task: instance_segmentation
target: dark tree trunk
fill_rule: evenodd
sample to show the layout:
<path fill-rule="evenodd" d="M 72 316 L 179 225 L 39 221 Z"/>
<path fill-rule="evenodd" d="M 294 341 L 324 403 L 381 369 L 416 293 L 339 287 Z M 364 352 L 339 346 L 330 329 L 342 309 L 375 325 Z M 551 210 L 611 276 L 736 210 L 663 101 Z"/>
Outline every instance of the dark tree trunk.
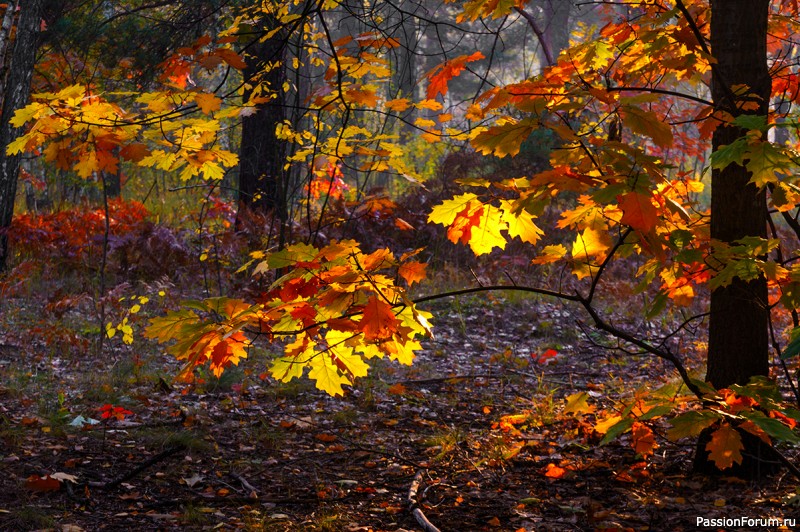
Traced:
<path fill-rule="evenodd" d="M 766 37 L 769 0 L 712 0 L 711 35 L 711 50 L 717 62 L 712 82 L 712 96 L 716 105 L 734 115 L 745 113 L 767 115 L 771 84 L 767 63 Z M 706 380 L 719 389 L 735 384 L 746 384 L 753 376 L 768 375 L 768 303 L 766 278 L 746 282 L 737 278 L 728 286 L 714 290 L 711 295 L 708 359 Z M 726 243 L 750 236 L 766 238 L 767 224 L 766 192 L 748 183 L 752 175 L 743 166 L 732 164 L 721 170 L 714 170 L 712 174 L 711 223 L 711 239 Z M 753 476 L 770 469 L 752 455 L 764 454 L 752 440 L 744 439 L 747 446 L 745 462 L 738 473 Z M 719 127 L 713 135 L 713 151 L 745 135 L 746 131 L 735 127 Z M 696 461 L 696 469 L 707 470 L 707 456 L 702 437 Z M 735 96 L 732 88 L 738 85 L 749 86 L 749 96 Z M 747 110 L 740 109 L 743 103 L 749 104 Z"/>
<path fill-rule="evenodd" d="M 283 102 L 278 97 L 259 106 L 257 112 L 244 118 L 240 150 L 239 189 L 239 207 L 237 215 L 237 227 L 241 229 L 243 220 L 254 214 L 256 219 L 271 219 L 283 225 L 288 216 L 285 163 L 285 142 L 276 137 L 276 127 L 283 122 L 285 115 Z M 244 77 L 254 85 L 260 82 L 279 95 L 283 94 L 282 85 L 286 79 L 284 63 L 286 43 L 281 32 L 271 39 L 253 46 L 249 53 Z M 248 100 L 252 93 L 252 89 L 244 94 L 244 100 Z M 270 64 L 272 69 L 264 68 Z"/>
<path fill-rule="evenodd" d="M 3 90 L 3 107 L 0 116 L 0 270 L 5 270 L 8 264 L 8 247 L 7 230 L 12 222 L 16 193 L 20 159 L 19 155 L 10 156 L 6 154 L 6 146 L 22 133 L 22 128 L 11 127 L 10 121 L 15 111 L 23 107 L 28 101 L 38 45 L 44 0 L 28 0 L 21 3 L 16 35 L 9 62 Z"/>

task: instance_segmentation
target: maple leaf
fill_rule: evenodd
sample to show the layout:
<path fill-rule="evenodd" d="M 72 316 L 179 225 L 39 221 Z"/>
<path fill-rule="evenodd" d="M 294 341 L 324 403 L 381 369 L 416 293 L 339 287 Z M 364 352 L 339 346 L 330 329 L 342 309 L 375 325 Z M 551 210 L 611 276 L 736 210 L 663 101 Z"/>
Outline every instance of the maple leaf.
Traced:
<path fill-rule="evenodd" d="M 426 95 L 427 99 L 435 99 L 438 94 L 445 95 L 448 89 L 447 83 L 454 77 L 458 76 L 466 67 L 466 63 L 481 60 L 485 56 L 479 51 L 469 55 L 463 55 L 447 61 L 443 64 L 437 66 L 429 72 L 426 76 L 429 80 L 429 84 Z"/>
<path fill-rule="evenodd" d="M 734 463 L 741 464 L 743 459 L 741 452 L 744 448 L 739 432 L 732 426 L 727 423 L 722 423 L 719 428 L 712 433 L 711 439 L 706 446 L 706 450 L 709 451 L 709 457 L 719 469 L 723 470 L 732 467 Z"/>
<path fill-rule="evenodd" d="M 208 115 L 215 111 L 219 110 L 221 108 L 222 100 L 213 94 L 207 93 L 200 93 L 195 96 L 194 101 L 204 114 Z"/>
<path fill-rule="evenodd" d="M 338 395 L 343 396 L 344 392 L 342 386 L 352 384 L 351 381 L 340 373 L 335 365 L 331 360 L 330 357 L 323 354 L 315 356 L 309 361 L 310 370 L 308 375 L 311 379 L 316 381 L 317 388 L 324 391 L 330 395 L 334 396 Z"/>
<path fill-rule="evenodd" d="M 411 102 L 406 98 L 400 98 L 387 101 L 384 105 L 388 109 L 397 112 L 402 112 L 406 110 L 411 106 Z"/>
<path fill-rule="evenodd" d="M 565 406 L 563 412 L 565 414 L 586 414 L 593 413 L 595 409 L 594 405 L 589 405 L 588 401 L 589 395 L 587 392 L 578 392 L 565 398 Z"/>
<path fill-rule="evenodd" d="M 778 183 L 778 177 L 775 173 L 781 173 L 790 174 L 795 165 L 791 157 L 778 147 L 769 142 L 760 142 L 753 146 L 749 146 L 744 156 L 748 161 L 746 165 L 747 170 L 752 173 L 751 182 L 759 187 L 763 187 L 771 183 Z"/>
<path fill-rule="evenodd" d="M 138 162 L 151 153 L 147 146 L 142 143 L 132 143 L 122 147 L 120 151 L 120 157 L 130 161 Z"/>
<path fill-rule="evenodd" d="M 361 322 L 365 340 L 372 341 L 390 338 L 396 330 L 397 326 L 397 320 L 390 305 L 376 296 L 370 296 L 365 307 Z"/>
<path fill-rule="evenodd" d="M 240 70 L 247 68 L 247 64 L 241 56 L 233 50 L 229 48 L 217 48 L 217 49 L 209 53 L 218 55 L 225 63 L 234 68 Z"/>
<path fill-rule="evenodd" d="M 567 254 L 567 248 L 560 244 L 555 245 L 550 245 L 543 247 L 540 255 L 531 260 L 532 264 L 546 264 L 556 262 L 561 259 Z"/>
<path fill-rule="evenodd" d="M 486 130 L 480 132 L 471 142 L 473 147 L 479 152 L 484 155 L 493 154 L 498 157 L 504 157 L 508 155 L 514 156 L 518 154 L 520 150 L 522 142 L 528 137 L 537 125 L 538 121 L 532 118 L 528 118 L 518 121 L 508 120 L 504 124 L 492 126 Z"/>
<path fill-rule="evenodd" d="M 651 200 L 651 196 L 636 192 L 630 192 L 616 197 L 623 214 L 620 223 L 631 227 L 634 229 L 643 233 L 648 233 L 654 229 L 658 222 L 658 213 Z"/>
<path fill-rule="evenodd" d="M 643 135 L 649 136 L 658 147 L 667 148 L 671 146 L 673 142 L 673 133 L 670 125 L 653 112 L 642 109 L 638 107 L 625 105 L 621 107 L 619 112 L 625 126 L 634 132 Z"/>
<path fill-rule="evenodd" d="M 588 262 L 591 257 L 603 258 L 611 245 L 611 238 L 607 231 L 587 227 L 582 233 L 578 234 L 572 248 L 572 255 L 575 260 L 584 261 Z"/>

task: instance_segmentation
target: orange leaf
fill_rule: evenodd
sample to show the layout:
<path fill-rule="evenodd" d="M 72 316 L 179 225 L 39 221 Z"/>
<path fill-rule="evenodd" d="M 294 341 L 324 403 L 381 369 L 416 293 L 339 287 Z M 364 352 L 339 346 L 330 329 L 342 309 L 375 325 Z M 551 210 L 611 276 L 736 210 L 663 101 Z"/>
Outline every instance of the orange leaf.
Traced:
<path fill-rule="evenodd" d="M 315 439 L 322 442 L 329 443 L 335 441 L 336 441 L 337 437 L 338 436 L 330 434 L 324 433 L 320 433 L 315 435 Z"/>
<path fill-rule="evenodd" d="M 553 463 L 548 464 L 544 473 L 545 477 L 557 479 L 563 478 L 567 471 L 566 469 L 560 467 Z"/>
<path fill-rule="evenodd" d="M 706 446 L 706 450 L 709 451 L 709 456 L 719 469 L 725 469 L 733 466 L 734 463 L 741 464 L 743 459 L 741 451 L 744 447 L 741 440 L 741 437 L 737 430 L 729 424 L 724 423 L 712 434 L 711 439 Z"/>
<path fill-rule="evenodd" d="M 476 52 L 470 55 L 463 55 L 456 58 L 436 67 L 426 75 L 429 80 L 429 84 L 426 95 L 427 99 L 435 99 L 438 94 L 445 95 L 448 89 L 447 84 L 450 79 L 459 75 L 466 67 L 466 63 L 481 60 L 485 56 L 480 52 Z"/>
<path fill-rule="evenodd" d="M 389 387 L 387 390 L 388 393 L 394 395 L 399 395 L 401 396 L 407 394 L 407 389 L 402 383 L 398 383 Z"/>
<path fill-rule="evenodd" d="M 232 67 L 236 69 L 242 70 L 246 68 L 247 64 L 241 56 L 231 49 L 227 48 L 219 48 L 211 52 L 222 58 L 222 60 Z"/>
<path fill-rule="evenodd" d="M 139 161 L 151 153 L 147 146 L 141 143 L 132 143 L 121 148 L 120 153 L 121 158 L 131 161 L 137 162 Z"/>
<path fill-rule="evenodd" d="M 390 338 L 395 331 L 397 326 L 397 320 L 389 304 L 379 299 L 375 296 L 371 296 L 367 302 L 361 322 L 364 335 L 366 341 L 372 341 Z"/>
<path fill-rule="evenodd" d="M 654 433 L 647 425 L 635 421 L 632 426 L 632 445 L 636 454 L 644 456 L 652 455 L 656 445 Z"/>
<path fill-rule="evenodd" d="M 207 93 L 200 93 L 195 96 L 195 102 L 202 112 L 207 115 L 214 111 L 220 110 L 221 106 L 222 100 L 213 94 Z"/>
<path fill-rule="evenodd" d="M 413 226 L 401 218 L 399 218 L 399 217 L 395 219 L 395 226 L 399 229 L 404 231 L 409 230 L 413 230 L 414 228 Z"/>
<path fill-rule="evenodd" d="M 418 282 L 422 280 L 426 277 L 426 270 L 427 264 L 415 261 L 410 261 L 401 265 L 398 270 L 398 274 L 411 286 L 414 282 Z"/>
<path fill-rule="evenodd" d="M 620 208 L 623 212 L 621 223 L 629 226 L 636 230 L 644 233 L 648 233 L 655 228 L 658 222 L 658 213 L 649 196 L 638 192 L 631 192 L 626 194 L 617 196 L 618 203 Z"/>

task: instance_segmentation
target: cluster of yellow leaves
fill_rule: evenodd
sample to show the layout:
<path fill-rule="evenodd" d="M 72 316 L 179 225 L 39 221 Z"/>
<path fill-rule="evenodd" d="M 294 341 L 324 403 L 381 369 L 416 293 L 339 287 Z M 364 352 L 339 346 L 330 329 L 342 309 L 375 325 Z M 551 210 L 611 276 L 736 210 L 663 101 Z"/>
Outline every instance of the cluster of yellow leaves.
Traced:
<path fill-rule="evenodd" d="M 524 242 L 535 244 L 543 233 L 534 222 L 535 216 L 526 209 L 525 202 L 521 200 L 511 201 L 498 198 L 496 207 L 493 203 L 481 201 L 477 195 L 472 193 L 465 193 L 434 207 L 428 217 L 429 222 L 442 224 L 448 227 L 447 235 L 450 242 L 468 244 L 474 253 L 478 255 L 490 253 L 495 247 L 504 249 L 509 240 L 518 237 Z M 508 187 L 516 187 L 518 183 L 510 181 Z"/>
<path fill-rule="evenodd" d="M 254 253 L 253 275 L 262 276 L 275 271 L 289 271 L 272 284 L 268 293 L 257 303 L 221 298 L 185 304 L 186 308 L 152 320 L 146 336 L 163 341 L 178 340 L 168 351 L 187 362 L 180 376 L 191 381 L 195 367 L 208 363 L 215 375 L 246 356 L 247 340 L 244 333 L 262 335 L 284 344 L 284 355 L 272 362 L 270 372 L 274 378 L 286 382 L 307 372 L 319 388 L 332 395 L 343 395 L 343 385 L 352 384 L 355 378 L 366 376 L 368 369 L 367 359 L 386 356 L 403 364 L 411 364 L 420 345 L 414 337 L 430 334 L 430 314 L 416 308 L 408 298 L 404 289 L 395 282 L 398 277 L 410 285 L 425 277 L 425 264 L 411 259 L 414 254 L 407 254 L 397 260 L 389 250 L 381 249 L 369 254 L 363 253 L 355 241 L 340 241 L 319 249 L 299 243 L 273 254 Z"/>
<path fill-rule="evenodd" d="M 28 124 L 27 131 L 7 146 L 7 153 L 38 152 L 61 169 L 75 171 L 81 178 L 89 178 L 100 172 L 117 173 L 120 161 L 130 161 L 141 166 L 180 172 L 181 179 L 186 180 L 199 176 L 205 179 L 221 179 L 228 169 L 238 164 L 238 155 L 217 146 L 221 120 L 238 117 L 249 108 L 229 105 L 216 95 L 193 85 L 192 77 L 224 68 L 244 69 L 246 62 L 229 46 L 237 37 L 223 36 L 213 43 L 210 36 L 202 36 L 190 46 L 179 49 L 161 65 L 164 90 L 149 92 L 100 92 L 93 86 L 71 85 L 55 93 L 41 93 L 32 95 L 32 103 L 16 112 L 11 122 L 18 129 Z"/>

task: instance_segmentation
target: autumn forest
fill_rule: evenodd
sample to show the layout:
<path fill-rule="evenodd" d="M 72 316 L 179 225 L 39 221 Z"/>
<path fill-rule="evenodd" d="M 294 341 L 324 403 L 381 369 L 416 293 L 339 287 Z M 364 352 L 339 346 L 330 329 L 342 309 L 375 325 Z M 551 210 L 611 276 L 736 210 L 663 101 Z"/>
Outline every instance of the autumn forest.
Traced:
<path fill-rule="evenodd" d="M 274 530 L 278 531 L 793 530 L 800 515 L 800 118 L 800 6 L 795 0 L 7 0 L 0 12 L 0 530 Z"/>

